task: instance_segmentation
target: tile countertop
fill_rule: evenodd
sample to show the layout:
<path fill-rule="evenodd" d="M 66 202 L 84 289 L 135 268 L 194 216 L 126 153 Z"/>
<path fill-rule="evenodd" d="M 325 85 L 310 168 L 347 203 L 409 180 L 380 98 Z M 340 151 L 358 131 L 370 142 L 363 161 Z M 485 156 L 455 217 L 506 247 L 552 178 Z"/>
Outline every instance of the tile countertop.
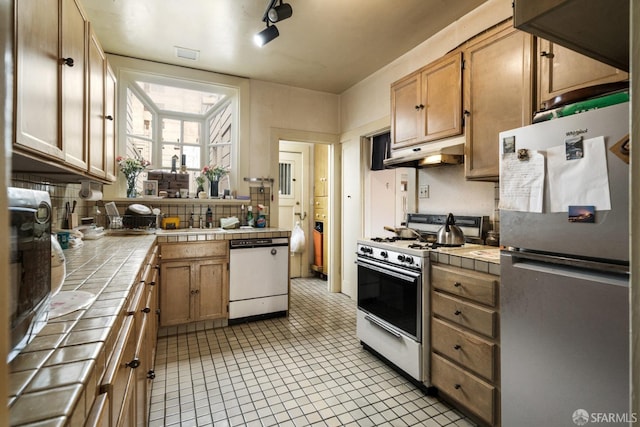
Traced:
<path fill-rule="evenodd" d="M 500 248 L 492 246 L 468 244 L 463 247 L 441 247 L 430 252 L 430 260 L 434 263 L 446 264 L 472 270 L 479 271 L 496 275 L 500 275 Z"/>
<path fill-rule="evenodd" d="M 46 421 L 46 425 L 82 425 L 96 395 L 100 380 L 106 368 L 107 349 L 112 348 L 119 331 L 118 316 L 124 312 L 126 300 L 141 271 L 148 253 L 155 243 L 180 241 L 227 240 L 234 238 L 269 237 L 290 237 L 290 230 L 272 228 L 227 231 L 191 229 L 160 231 L 156 234 L 111 235 L 95 240 L 87 240 L 80 246 L 65 250 L 66 262 L 66 278 L 60 292 L 82 291 L 93 295 L 92 301 L 85 307 L 59 317 L 50 318 L 48 323 L 33 341 L 9 364 L 10 380 L 9 394 L 10 422 L 11 426 L 34 425 Z"/>

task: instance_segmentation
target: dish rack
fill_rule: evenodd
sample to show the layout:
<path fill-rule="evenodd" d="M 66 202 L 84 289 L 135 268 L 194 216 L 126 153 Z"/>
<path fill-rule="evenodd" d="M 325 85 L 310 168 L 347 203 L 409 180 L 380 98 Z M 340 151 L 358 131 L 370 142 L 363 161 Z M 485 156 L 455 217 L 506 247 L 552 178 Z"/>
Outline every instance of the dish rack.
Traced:
<path fill-rule="evenodd" d="M 157 217 L 155 214 L 151 215 L 120 215 L 114 203 L 110 202 L 105 205 L 107 216 L 109 222 L 108 226 L 109 230 L 126 230 L 124 231 L 138 230 L 142 231 L 153 230 L 157 229 Z"/>

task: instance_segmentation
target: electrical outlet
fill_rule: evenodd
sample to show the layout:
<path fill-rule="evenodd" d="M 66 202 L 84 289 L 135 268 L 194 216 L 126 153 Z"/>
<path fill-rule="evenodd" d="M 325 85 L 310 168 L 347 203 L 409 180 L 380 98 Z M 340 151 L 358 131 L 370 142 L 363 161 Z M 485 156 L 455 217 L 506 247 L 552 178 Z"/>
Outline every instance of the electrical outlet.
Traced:
<path fill-rule="evenodd" d="M 421 199 L 425 199 L 429 198 L 429 185 L 420 185 L 419 188 L 419 198 Z"/>

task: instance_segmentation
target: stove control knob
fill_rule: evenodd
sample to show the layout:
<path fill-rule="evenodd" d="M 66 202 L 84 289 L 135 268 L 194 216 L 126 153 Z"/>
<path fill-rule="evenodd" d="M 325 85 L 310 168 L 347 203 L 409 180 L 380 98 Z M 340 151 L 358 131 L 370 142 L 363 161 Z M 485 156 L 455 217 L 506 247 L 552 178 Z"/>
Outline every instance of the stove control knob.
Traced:
<path fill-rule="evenodd" d="M 385 251 L 383 251 L 380 253 L 381 257 L 386 258 L 388 258 L 388 253 Z"/>
<path fill-rule="evenodd" d="M 405 260 L 405 256 L 401 254 L 399 254 L 397 258 L 399 260 L 397 261 L 404 262 Z"/>
<path fill-rule="evenodd" d="M 412 264 L 413 262 L 413 258 L 411 256 L 407 256 L 406 255 L 405 260 L 408 264 Z"/>
<path fill-rule="evenodd" d="M 373 253 L 373 249 L 370 247 L 362 247 L 361 249 L 363 253 L 373 254 L 371 253 Z"/>

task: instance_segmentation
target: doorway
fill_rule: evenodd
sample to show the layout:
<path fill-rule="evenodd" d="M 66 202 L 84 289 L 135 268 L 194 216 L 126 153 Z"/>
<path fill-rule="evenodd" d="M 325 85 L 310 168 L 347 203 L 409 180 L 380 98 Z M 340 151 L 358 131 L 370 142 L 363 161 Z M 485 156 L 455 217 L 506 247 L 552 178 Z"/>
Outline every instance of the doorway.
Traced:
<path fill-rule="evenodd" d="M 310 247 L 309 242 L 311 238 L 310 221 L 311 207 L 309 203 L 309 199 L 312 172 L 311 153 L 312 144 L 299 142 L 285 141 L 280 141 L 279 160 L 279 219 L 281 227 L 292 230 L 292 235 L 296 227 L 300 228 L 305 238 L 304 248 L 300 251 L 290 253 L 290 278 L 307 277 L 311 275 L 309 268 Z"/>

